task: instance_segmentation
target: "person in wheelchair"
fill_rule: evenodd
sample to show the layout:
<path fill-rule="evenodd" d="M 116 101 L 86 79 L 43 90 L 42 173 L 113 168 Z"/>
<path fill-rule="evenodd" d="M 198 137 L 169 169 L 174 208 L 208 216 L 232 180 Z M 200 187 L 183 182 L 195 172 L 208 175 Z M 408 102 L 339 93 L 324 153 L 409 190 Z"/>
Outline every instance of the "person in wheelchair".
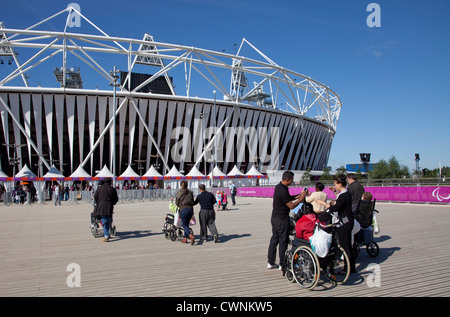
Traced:
<path fill-rule="evenodd" d="M 313 210 L 312 208 L 305 208 L 304 214 L 301 217 L 297 222 L 295 226 L 296 237 L 297 239 L 306 240 L 309 244 L 309 238 L 313 235 L 315 226 L 318 221 L 318 219 L 317 215 Z"/>
<path fill-rule="evenodd" d="M 370 227 L 372 223 L 373 202 L 372 201 L 373 195 L 369 192 L 364 192 L 362 196 L 362 199 L 359 204 L 358 208 L 356 212 L 356 219 L 360 224 L 361 227 L 365 229 L 366 228 Z"/>

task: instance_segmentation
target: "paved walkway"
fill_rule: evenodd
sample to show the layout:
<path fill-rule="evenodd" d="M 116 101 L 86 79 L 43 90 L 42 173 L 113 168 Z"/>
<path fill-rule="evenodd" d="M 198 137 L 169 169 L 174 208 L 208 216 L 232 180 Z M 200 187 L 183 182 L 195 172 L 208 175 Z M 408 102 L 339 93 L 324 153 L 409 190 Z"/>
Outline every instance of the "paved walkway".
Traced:
<path fill-rule="evenodd" d="M 62 206 L 42 205 L 0 207 L 0 296 L 174 296 L 219 297 L 241 296 L 245 297 L 352 296 L 450 296 L 450 206 L 377 203 L 381 233 L 375 238 L 381 249 L 378 258 L 370 258 L 363 248 L 358 259 L 357 274 L 352 275 L 345 285 L 333 286 L 323 278 L 313 291 L 305 290 L 283 278 L 280 271 L 266 269 L 266 254 L 271 231 L 270 226 L 271 198 L 240 198 L 237 205 L 217 215 L 217 226 L 220 233 L 220 243 L 208 242 L 192 246 L 166 240 L 161 230 L 164 217 L 168 211 L 168 202 L 153 202 L 121 204 L 116 207 L 115 220 L 119 236 L 106 243 L 90 235 L 89 224 L 90 205 L 85 203 L 71 204 L 64 202 Z M 80 266 L 80 287 L 68 287 L 67 280 L 72 271 L 67 269 L 72 262 Z M 372 263 L 378 264 L 378 281 L 367 267 Z M 198 235 L 200 227 L 196 225 L 193 232 Z M 198 216 L 199 206 L 194 211 Z"/>

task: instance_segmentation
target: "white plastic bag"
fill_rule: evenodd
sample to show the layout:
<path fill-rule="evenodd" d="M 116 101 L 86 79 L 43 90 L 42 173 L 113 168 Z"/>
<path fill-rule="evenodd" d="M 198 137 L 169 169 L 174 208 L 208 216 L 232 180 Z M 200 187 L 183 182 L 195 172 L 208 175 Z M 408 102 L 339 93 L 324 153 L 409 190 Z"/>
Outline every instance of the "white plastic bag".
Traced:
<path fill-rule="evenodd" d="M 380 230 L 380 228 L 377 222 L 376 217 L 374 212 L 373 216 L 373 220 L 372 224 L 373 228 L 373 233 L 375 234 L 379 234 Z"/>
<path fill-rule="evenodd" d="M 180 227 L 182 224 L 181 225 L 181 220 L 179 211 L 177 211 L 176 213 L 175 211 L 174 218 L 174 224 L 176 227 Z"/>
<path fill-rule="evenodd" d="M 331 234 L 322 229 L 321 230 L 317 224 L 314 231 L 314 233 L 309 239 L 311 247 L 314 253 L 318 256 L 322 258 L 326 256 L 328 254 L 329 250 L 331 244 L 332 236 Z"/>
<path fill-rule="evenodd" d="M 356 220 L 354 220 L 354 225 L 352 230 L 351 239 L 351 245 L 355 244 L 354 243 L 354 238 L 355 234 L 357 234 L 361 229 L 361 227 L 358 221 Z"/>

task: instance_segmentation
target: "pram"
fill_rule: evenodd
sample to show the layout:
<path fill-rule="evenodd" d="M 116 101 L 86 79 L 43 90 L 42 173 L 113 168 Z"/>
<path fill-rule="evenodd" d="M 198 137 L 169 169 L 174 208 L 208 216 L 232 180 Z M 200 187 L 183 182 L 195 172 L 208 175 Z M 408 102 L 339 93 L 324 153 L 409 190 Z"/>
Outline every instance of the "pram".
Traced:
<path fill-rule="evenodd" d="M 179 238 L 185 237 L 184 236 L 184 231 L 183 227 L 178 224 L 179 214 L 176 205 L 171 201 L 169 205 L 169 209 L 173 211 L 175 213 L 168 213 L 164 219 L 165 219 L 164 223 L 163 224 L 162 230 L 166 239 L 170 239 L 172 241 L 176 241 L 178 237 Z M 193 231 L 190 227 L 190 234 L 194 235 L 193 234 Z"/>
<path fill-rule="evenodd" d="M 373 222 L 374 212 L 379 213 L 375 208 L 375 204 L 376 200 L 371 201 L 365 200 L 361 200 L 358 210 L 356 214 L 356 220 L 359 222 L 361 227 L 359 232 L 355 234 L 354 239 L 354 243 L 352 247 L 352 251 L 355 258 L 359 255 L 361 246 L 366 246 L 366 250 L 369 256 L 374 257 L 378 256 L 379 252 L 379 247 L 377 243 L 373 239 L 374 229 Z"/>
<path fill-rule="evenodd" d="M 90 231 L 94 238 L 98 237 L 103 236 L 103 228 L 100 217 L 96 216 L 93 216 L 93 213 L 91 213 L 91 220 Z M 110 230 L 109 229 L 110 237 L 114 237 L 116 234 L 116 227 L 113 221 L 113 217 L 111 217 Z"/>

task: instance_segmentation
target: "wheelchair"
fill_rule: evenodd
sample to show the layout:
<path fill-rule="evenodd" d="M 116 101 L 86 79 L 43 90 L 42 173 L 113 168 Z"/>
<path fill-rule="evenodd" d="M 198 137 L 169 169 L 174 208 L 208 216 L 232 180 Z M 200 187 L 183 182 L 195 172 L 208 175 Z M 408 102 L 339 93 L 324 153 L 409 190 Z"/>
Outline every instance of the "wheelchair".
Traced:
<path fill-rule="evenodd" d="M 96 217 L 91 214 L 91 222 L 90 229 L 91 233 L 95 239 L 96 238 L 102 236 L 103 236 L 103 227 L 101 222 L 100 217 Z M 110 237 L 114 237 L 116 234 L 116 227 L 114 224 L 113 219 L 111 216 L 111 220 L 109 233 Z"/>
<path fill-rule="evenodd" d="M 171 214 L 167 214 L 165 218 L 165 220 L 163 224 L 162 230 L 164 233 L 165 238 L 170 240 L 175 242 L 178 238 L 181 239 L 184 237 L 184 230 L 182 226 L 176 226 L 174 223 L 174 215 L 173 213 Z M 189 229 L 191 234 L 193 235 L 193 231 L 190 227 Z"/>
<path fill-rule="evenodd" d="M 328 254 L 323 258 L 319 258 L 313 251 L 308 241 L 296 238 L 292 242 L 293 248 L 286 250 L 286 262 L 288 266 L 283 272 L 287 280 L 291 282 L 295 282 L 305 289 L 313 289 L 317 284 L 320 278 L 322 270 L 324 275 L 333 285 L 345 283 L 350 275 L 350 260 L 347 254 L 339 244 L 337 237 L 337 228 L 343 225 L 339 220 L 338 222 L 327 225 L 317 224 L 324 230 L 331 231 L 332 236 L 332 240 Z"/>
<path fill-rule="evenodd" d="M 359 232 L 355 234 L 354 239 L 354 243 L 352 247 L 352 251 L 355 259 L 356 259 L 360 252 L 361 246 L 366 246 L 366 251 L 370 257 L 377 257 L 379 253 L 379 245 L 373 240 L 374 236 L 373 219 L 374 212 L 379 213 L 379 211 L 374 208 L 376 200 L 367 204 L 367 208 L 361 208 L 360 209 L 357 214 L 357 220 L 360 222 L 361 228 Z M 364 209 L 368 210 L 364 213 Z"/>

